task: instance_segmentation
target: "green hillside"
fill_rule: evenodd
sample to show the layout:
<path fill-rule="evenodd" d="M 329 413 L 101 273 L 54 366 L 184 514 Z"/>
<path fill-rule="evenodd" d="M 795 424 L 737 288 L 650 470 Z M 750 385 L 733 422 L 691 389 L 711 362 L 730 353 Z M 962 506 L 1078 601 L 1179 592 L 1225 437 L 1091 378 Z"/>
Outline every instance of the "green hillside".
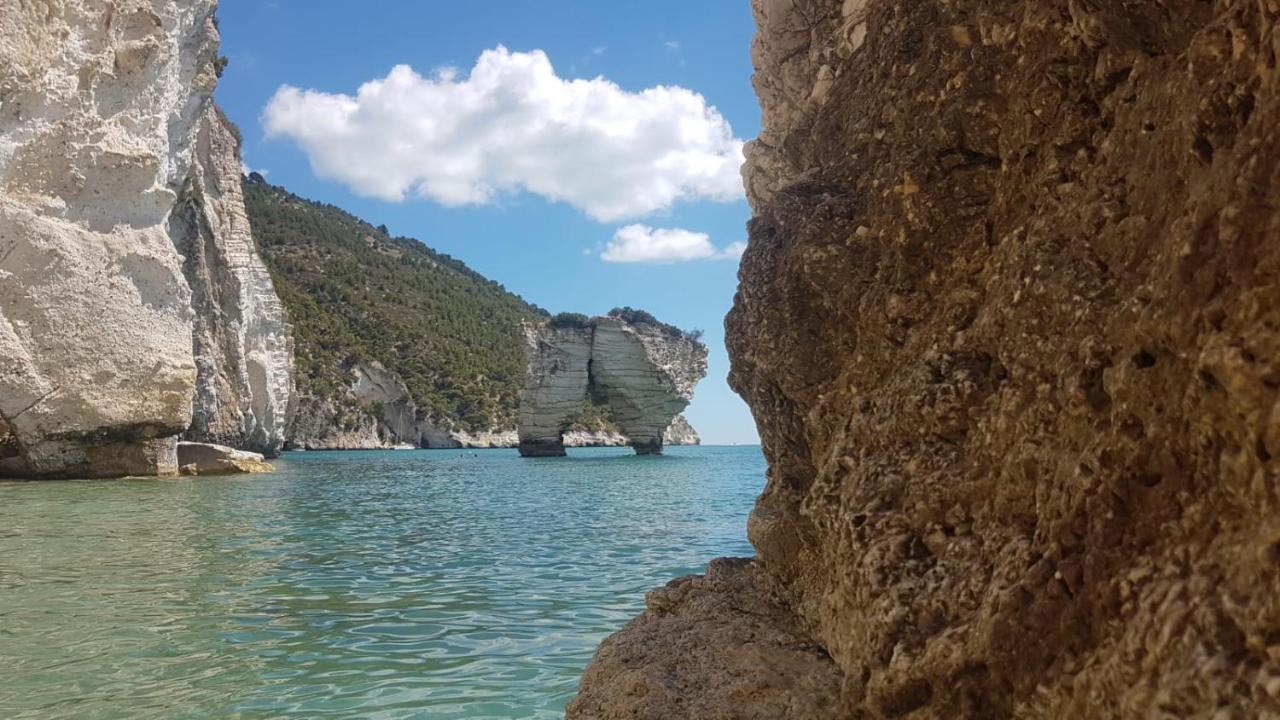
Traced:
<path fill-rule="evenodd" d="M 299 392 L 341 401 L 351 380 L 350 368 L 357 362 L 373 359 L 402 377 L 418 405 L 438 418 L 451 419 L 464 429 L 512 426 L 525 364 L 520 321 L 548 315 L 450 256 L 433 251 L 415 239 L 396 237 L 335 207 L 302 199 L 253 175 L 243 183 L 251 228 L 294 327 Z"/>

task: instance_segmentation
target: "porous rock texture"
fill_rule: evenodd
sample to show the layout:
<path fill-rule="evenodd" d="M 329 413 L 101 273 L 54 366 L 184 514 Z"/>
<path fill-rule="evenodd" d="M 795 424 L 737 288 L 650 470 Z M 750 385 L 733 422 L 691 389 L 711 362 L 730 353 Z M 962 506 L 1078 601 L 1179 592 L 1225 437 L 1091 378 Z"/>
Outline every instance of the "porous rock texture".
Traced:
<path fill-rule="evenodd" d="M 749 536 L 783 604 L 837 665 L 843 718 L 1254 718 L 1280 716 L 1280 403 L 1280 98 L 1277 94 L 1280 4 L 1229 0 L 997 2 L 993 0 L 756 0 L 755 85 L 764 106 L 763 134 L 749 147 L 745 181 L 755 212 L 735 306 L 727 321 L 732 383 L 754 409 L 769 465 L 768 483 L 749 522 Z M 639 703 L 623 688 L 599 682 L 619 661 L 603 649 L 586 678 L 576 717 L 609 717 L 602 708 L 634 708 L 626 717 L 692 718 L 691 698 Z M 677 637 L 656 624 L 650 632 L 630 628 L 627 642 L 657 648 Z M 665 676 L 657 666 L 630 671 L 649 682 Z"/>
<path fill-rule="evenodd" d="M 210 104 L 197 125 L 193 150 L 195 159 L 168 226 L 175 246 L 184 257 L 184 273 L 192 291 L 195 315 L 193 343 L 197 373 L 192 422 L 184 437 L 189 440 L 230 446 L 274 456 L 283 448 L 293 388 L 293 346 L 284 311 L 250 231 L 241 184 L 240 142 L 231 124 L 216 106 Z"/>
<path fill-rule="evenodd" d="M 520 406 L 518 424 L 520 453 L 528 457 L 565 455 L 564 431 L 588 399 L 611 408 L 614 422 L 638 454 L 661 454 L 666 430 L 691 400 L 697 383 L 706 373 L 707 348 L 697 341 L 647 323 L 634 323 L 615 317 L 597 317 L 582 327 L 557 327 L 552 324 L 530 324 L 525 327 L 528 350 L 528 369 Z"/>
<path fill-rule="evenodd" d="M 195 370 L 191 346 L 192 310 L 178 255 L 163 228 L 187 169 L 191 132 L 216 82 L 212 63 L 217 43 L 212 0 L 110 0 L 91 2 L 0 2 L 0 415 L 22 462 L 7 461 L 9 474 L 32 476 L 86 476 L 176 473 L 174 435 L 189 425 Z"/>
<path fill-rule="evenodd" d="M 839 671 L 826 653 L 806 638 L 794 617 L 769 594 L 759 566 L 750 560 L 721 559 L 711 562 L 706 575 L 678 579 L 646 595 L 647 612 L 602 644 L 583 681 L 596 691 L 578 698 L 568 709 L 568 716 L 609 720 L 666 720 L 675 716 L 713 720 L 757 719 L 822 720 L 838 718 Z M 649 641 L 656 636 L 668 640 L 658 645 Z"/>

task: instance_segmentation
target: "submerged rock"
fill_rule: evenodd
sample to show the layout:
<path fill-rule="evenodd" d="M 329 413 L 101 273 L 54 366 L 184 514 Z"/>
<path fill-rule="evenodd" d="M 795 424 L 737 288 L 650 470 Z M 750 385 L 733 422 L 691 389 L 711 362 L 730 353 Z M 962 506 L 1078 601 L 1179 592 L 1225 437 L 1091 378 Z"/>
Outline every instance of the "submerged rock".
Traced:
<path fill-rule="evenodd" d="M 197 370 L 192 423 L 183 437 L 188 440 L 217 443 L 273 455 L 283 448 L 293 386 L 293 347 L 282 306 L 251 234 L 242 191 L 239 140 L 229 120 L 212 104 L 198 123 L 193 149 L 195 161 L 168 226 L 175 245 L 185 258 L 184 271 L 193 293 L 194 325 L 194 352 Z"/>
<path fill-rule="evenodd" d="M 217 36 L 213 23 L 214 0 L 158 0 L 146 3 L 111 1 L 91 3 L 5 3 L 0 6 L 0 259 L 0 412 L 23 461 L 6 460 L 0 467 L 5 474 L 38 477 L 176 473 L 172 437 L 189 426 L 195 369 L 191 346 L 192 308 L 179 257 L 163 228 L 189 164 L 189 138 L 216 82 L 213 65 Z"/>
<path fill-rule="evenodd" d="M 274 467 L 265 461 L 263 455 L 214 444 L 187 442 L 178 442 L 177 447 L 177 460 L 182 475 L 220 475 L 250 473 L 267 473 L 274 472 Z"/>
<path fill-rule="evenodd" d="M 1280 11 L 1274 4 L 1183 0 L 1162 3 L 893 0 L 756 0 L 755 84 L 764 108 L 761 138 L 749 145 L 745 179 L 755 213 L 728 330 L 732 385 L 752 405 L 769 465 L 768 482 L 748 525 L 749 537 L 788 617 L 771 619 L 827 650 L 839 670 L 818 693 L 838 692 L 842 718 L 1280 717 L 1280 579 L 1277 481 L 1280 433 L 1280 81 L 1275 60 Z M 601 652 L 584 677 L 579 717 L 714 718 L 704 707 L 742 676 L 694 663 L 672 673 L 657 648 L 683 643 L 689 630 L 647 619 L 604 645 L 648 648 L 640 653 Z M 743 698 L 724 717 L 777 717 L 775 710 Z M 665 678 L 672 688 L 666 698 L 648 690 Z M 752 638 L 742 638 L 723 654 L 750 650 Z"/>
<path fill-rule="evenodd" d="M 582 325 L 557 326 L 556 322 L 526 326 L 528 349 L 528 373 L 519 413 L 519 446 L 522 457 L 559 456 L 565 455 L 565 428 L 581 410 L 587 397 L 609 408 L 619 432 L 639 454 L 658 454 L 663 450 L 664 434 L 692 399 L 695 386 L 706 373 L 707 347 L 689 336 L 659 325 L 611 316 L 594 319 Z"/>

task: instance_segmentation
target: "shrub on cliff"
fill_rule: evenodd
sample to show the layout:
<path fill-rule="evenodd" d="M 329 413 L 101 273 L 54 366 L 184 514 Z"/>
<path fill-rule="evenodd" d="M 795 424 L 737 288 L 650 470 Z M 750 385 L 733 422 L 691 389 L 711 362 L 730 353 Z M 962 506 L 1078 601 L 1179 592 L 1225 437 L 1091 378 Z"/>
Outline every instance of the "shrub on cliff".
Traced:
<path fill-rule="evenodd" d="M 559 313 L 550 319 L 549 326 L 555 329 L 585 329 L 590 328 L 592 324 L 590 319 L 587 315 L 580 313 Z"/>
<path fill-rule="evenodd" d="M 661 321 L 649 312 L 629 307 L 613 308 L 608 314 L 609 316 L 634 325 L 646 325 L 656 328 L 663 333 L 671 337 L 688 339 L 699 344 L 704 333 L 700 330 L 685 331 L 678 327 Z"/>

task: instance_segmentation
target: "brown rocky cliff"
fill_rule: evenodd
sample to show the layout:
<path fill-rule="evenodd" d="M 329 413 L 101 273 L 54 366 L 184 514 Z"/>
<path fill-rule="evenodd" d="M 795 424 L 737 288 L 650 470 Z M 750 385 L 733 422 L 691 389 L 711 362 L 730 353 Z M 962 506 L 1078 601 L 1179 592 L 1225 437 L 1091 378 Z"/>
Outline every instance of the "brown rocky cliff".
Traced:
<path fill-rule="evenodd" d="M 760 580 L 843 672 L 837 716 L 867 718 L 1266 717 L 1280 715 L 1280 520 L 1276 456 L 1280 454 L 1280 189 L 1280 99 L 1277 95 L 1277 4 L 1183 0 L 1155 3 L 1048 0 L 1032 3 L 926 0 L 757 0 L 756 83 L 764 109 L 764 132 L 748 150 L 747 185 L 755 210 L 736 306 L 727 321 L 733 385 L 753 407 L 769 462 L 769 481 L 748 526 L 765 570 Z M 657 708 L 642 690 L 663 687 L 675 667 L 653 614 L 686 612 L 669 604 L 650 611 L 611 642 L 634 648 L 622 674 L 616 653 L 601 651 L 570 717 L 702 717 L 699 696 Z M 803 717 L 755 710 L 745 701 L 715 717 Z"/>

